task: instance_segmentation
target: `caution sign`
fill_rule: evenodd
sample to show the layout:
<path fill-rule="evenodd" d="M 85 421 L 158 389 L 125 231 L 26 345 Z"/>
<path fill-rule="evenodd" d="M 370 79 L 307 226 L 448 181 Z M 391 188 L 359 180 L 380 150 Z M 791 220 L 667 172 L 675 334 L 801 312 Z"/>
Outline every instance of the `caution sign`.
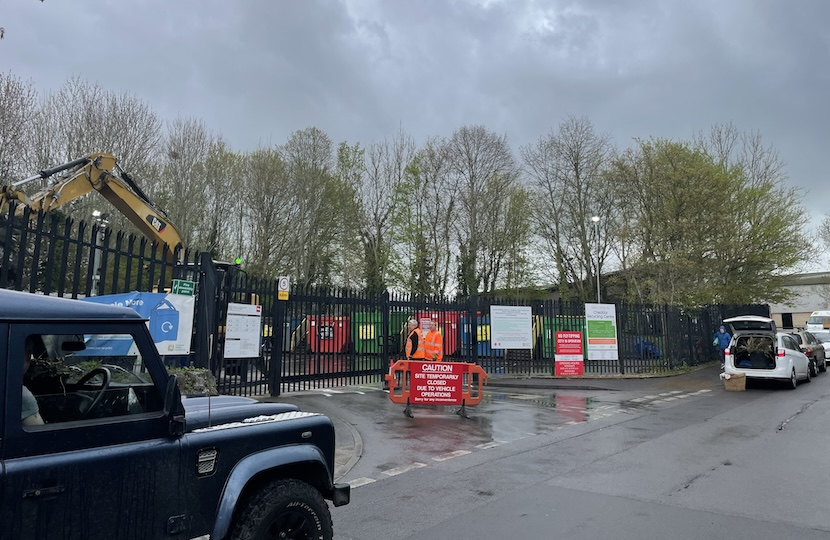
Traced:
<path fill-rule="evenodd" d="M 462 378 L 467 366 L 457 363 L 417 362 L 411 362 L 410 366 L 412 379 L 411 400 L 413 404 L 453 405 L 461 404 L 462 396 Z"/>
<path fill-rule="evenodd" d="M 483 397 L 483 386 L 487 384 L 487 374 L 479 365 L 462 362 L 437 362 L 406 360 L 398 360 L 390 365 L 389 373 L 385 377 L 389 392 L 389 398 L 394 403 L 406 403 L 405 416 L 412 417 L 411 408 L 412 404 L 435 405 L 461 405 L 461 409 L 455 413 L 466 418 L 466 406 L 478 405 Z"/>

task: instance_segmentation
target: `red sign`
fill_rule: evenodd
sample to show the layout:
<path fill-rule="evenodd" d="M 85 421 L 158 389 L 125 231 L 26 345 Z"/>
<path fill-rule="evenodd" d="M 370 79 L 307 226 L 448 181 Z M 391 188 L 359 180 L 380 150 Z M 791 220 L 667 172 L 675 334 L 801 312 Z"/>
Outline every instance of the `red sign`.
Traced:
<path fill-rule="evenodd" d="M 555 376 L 579 376 L 584 374 L 584 361 L 582 332 L 574 331 L 556 331 L 556 337 L 555 360 Z"/>
<path fill-rule="evenodd" d="M 411 384 L 410 395 L 412 404 L 458 405 L 462 404 L 462 381 L 463 375 L 466 371 L 464 363 L 420 362 L 410 362 Z"/>

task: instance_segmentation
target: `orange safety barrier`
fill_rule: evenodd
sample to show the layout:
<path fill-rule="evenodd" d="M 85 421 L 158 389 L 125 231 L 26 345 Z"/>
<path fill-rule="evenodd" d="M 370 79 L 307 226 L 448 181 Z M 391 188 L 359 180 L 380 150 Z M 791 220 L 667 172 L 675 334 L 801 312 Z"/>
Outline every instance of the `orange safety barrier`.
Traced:
<path fill-rule="evenodd" d="M 418 360 L 400 360 L 390 365 L 390 371 L 385 377 L 389 391 L 390 400 L 395 403 L 406 404 L 405 415 L 412 418 L 411 405 L 415 404 L 436 405 L 461 405 L 461 409 L 456 413 L 466 418 L 466 405 L 475 406 L 481 402 L 483 395 L 483 386 L 487 384 L 487 373 L 477 364 L 458 362 L 437 362 Z"/>

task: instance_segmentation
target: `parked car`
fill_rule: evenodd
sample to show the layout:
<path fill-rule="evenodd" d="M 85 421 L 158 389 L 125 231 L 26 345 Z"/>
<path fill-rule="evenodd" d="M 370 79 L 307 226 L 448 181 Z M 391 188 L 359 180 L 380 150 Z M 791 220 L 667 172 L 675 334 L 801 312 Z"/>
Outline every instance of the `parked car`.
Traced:
<path fill-rule="evenodd" d="M 795 337 L 799 344 L 801 351 L 806 354 L 810 362 L 810 373 L 813 377 L 817 376 L 819 372 L 826 372 L 826 349 L 824 345 L 820 340 L 816 338 L 813 332 L 805 331 L 796 331 L 790 333 Z"/>
<path fill-rule="evenodd" d="M 799 381 L 811 381 L 810 363 L 807 357 L 800 349 L 795 337 L 788 333 L 778 332 L 773 319 L 757 316 L 739 316 L 724 320 L 732 337 L 724 359 L 724 372 L 731 374 L 743 374 L 749 379 L 769 379 L 786 381 L 789 388 L 795 389 Z"/>
<path fill-rule="evenodd" d="M 143 538 L 308 538 L 331 540 L 333 536 L 329 502 L 336 507 L 350 503 L 350 485 L 334 483 L 335 435 L 333 422 L 322 414 L 301 411 L 289 403 L 266 403 L 243 397 L 223 396 L 182 397 L 176 376 L 168 374 L 144 319 L 133 309 L 0 289 L 0 540 L 39 539 L 113 540 Z"/>
<path fill-rule="evenodd" d="M 830 361 L 827 357 L 827 351 L 830 351 L 830 331 L 813 331 L 812 334 L 824 345 L 825 349 L 825 365 Z"/>

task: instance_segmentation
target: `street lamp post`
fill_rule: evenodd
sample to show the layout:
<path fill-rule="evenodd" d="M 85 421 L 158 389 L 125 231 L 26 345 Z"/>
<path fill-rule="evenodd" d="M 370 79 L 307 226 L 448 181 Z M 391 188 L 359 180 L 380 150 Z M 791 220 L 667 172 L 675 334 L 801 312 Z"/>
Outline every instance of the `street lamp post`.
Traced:
<path fill-rule="evenodd" d="M 600 284 L 600 254 L 599 233 L 598 224 L 600 220 L 599 216 L 594 215 L 591 219 L 594 222 L 595 236 L 597 244 L 596 254 L 597 258 L 596 263 L 596 275 L 597 297 L 597 303 L 601 303 Z"/>

